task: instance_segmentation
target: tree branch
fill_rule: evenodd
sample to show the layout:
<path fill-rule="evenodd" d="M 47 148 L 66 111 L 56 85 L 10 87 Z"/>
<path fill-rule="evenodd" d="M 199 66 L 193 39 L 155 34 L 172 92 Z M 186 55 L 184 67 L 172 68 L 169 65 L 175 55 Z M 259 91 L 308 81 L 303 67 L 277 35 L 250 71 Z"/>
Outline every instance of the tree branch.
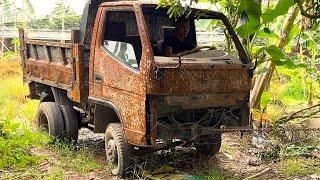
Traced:
<path fill-rule="evenodd" d="M 318 14 L 311 14 L 307 13 L 305 9 L 303 7 L 303 2 L 300 0 L 295 0 L 300 10 L 301 14 L 302 15 L 306 17 L 311 19 L 315 19 L 320 18 L 320 13 Z"/>
<path fill-rule="evenodd" d="M 293 113 L 288 116 L 282 117 L 279 119 L 278 120 L 279 124 L 285 123 L 293 119 L 300 118 L 307 118 L 312 116 L 315 115 L 320 112 L 320 110 L 317 110 L 306 115 L 301 115 L 299 116 L 298 114 L 304 111 L 306 111 L 320 106 L 320 104 L 319 104 L 306 108 L 302 109 Z"/>

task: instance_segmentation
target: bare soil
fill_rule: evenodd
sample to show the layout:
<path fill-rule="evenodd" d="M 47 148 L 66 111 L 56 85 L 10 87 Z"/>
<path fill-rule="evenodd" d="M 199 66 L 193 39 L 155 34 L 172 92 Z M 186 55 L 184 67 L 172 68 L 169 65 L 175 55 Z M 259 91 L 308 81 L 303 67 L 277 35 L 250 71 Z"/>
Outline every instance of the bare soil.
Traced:
<path fill-rule="evenodd" d="M 223 135 L 222 146 L 220 152 L 214 157 L 209 158 L 198 156 L 194 148 L 184 148 L 178 147 L 173 150 L 169 150 L 146 154 L 141 157 L 138 156 L 134 157 L 135 164 L 133 173 L 129 179 L 202 179 L 207 177 L 213 169 L 222 173 L 225 174 L 228 179 L 243 179 L 270 168 L 271 169 L 254 179 L 285 179 L 289 177 L 282 176 L 278 169 L 279 169 L 279 163 L 270 161 L 266 162 L 261 160 L 265 152 L 250 145 L 250 138 L 248 135 L 241 139 L 240 134 L 234 133 L 228 133 Z M 99 134 L 94 134 L 86 129 L 81 129 L 79 139 L 78 146 L 85 147 L 94 154 L 97 161 L 103 162 L 107 160 L 104 153 L 104 142 L 103 135 Z M 41 156 L 46 156 L 45 160 L 40 167 L 42 171 L 50 171 L 62 157 L 60 157 L 51 150 L 47 149 L 35 149 L 34 154 Z M 105 172 L 93 171 L 87 174 L 80 174 L 66 170 L 64 175 L 66 179 L 119 179 Z M 298 179 L 311 179 L 309 175 L 306 177 L 301 177 Z M 295 177 L 290 178 L 294 179 Z"/>

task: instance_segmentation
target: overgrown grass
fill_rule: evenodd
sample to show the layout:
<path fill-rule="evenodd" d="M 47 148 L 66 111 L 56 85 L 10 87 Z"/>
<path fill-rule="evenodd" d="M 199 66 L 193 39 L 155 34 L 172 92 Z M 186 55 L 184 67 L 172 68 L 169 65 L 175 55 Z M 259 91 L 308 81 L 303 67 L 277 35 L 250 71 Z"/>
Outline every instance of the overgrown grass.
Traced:
<path fill-rule="evenodd" d="M 295 78 L 283 85 L 283 88 L 279 95 L 280 100 L 286 104 L 292 102 L 292 101 L 301 102 L 306 101 L 307 99 L 304 88 L 303 87 L 302 81 L 299 79 Z"/>
<path fill-rule="evenodd" d="M 265 113 L 268 118 L 273 122 L 283 116 L 287 114 L 307 107 L 308 105 L 308 100 L 309 86 L 311 82 L 310 78 L 307 78 L 307 73 L 302 69 L 289 69 L 281 67 L 277 67 L 277 72 L 274 76 L 268 89 L 269 98 L 269 102 L 267 106 L 267 110 Z M 320 91 L 320 87 L 318 83 L 313 82 L 313 100 L 314 104 L 318 103 Z"/>
<path fill-rule="evenodd" d="M 320 160 L 311 159 L 301 158 L 291 158 L 282 162 L 280 167 L 280 171 L 283 175 L 288 176 L 306 176 L 304 175 L 319 173 L 320 171 Z"/>
<path fill-rule="evenodd" d="M 206 179 L 211 180 L 225 180 L 229 179 L 229 178 L 228 174 L 224 171 L 216 167 L 212 169 L 211 169 L 208 176 L 207 175 Z"/>
<path fill-rule="evenodd" d="M 23 168 L 27 166 L 32 166 L 38 163 L 39 158 L 31 154 L 31 148 L 36 147 L 43 147 L 51 139 L 46 135 L 35 132 L 31 122 L 35 114 L 36 108 L 38 103 L 35 101 L 29 100 L 24 97 L 27 95 L 27 88 L 23 84 L 21 76 L 20 62 L 14 59 L 0 60 L 0 133 L 0 169 L 10 169 Z"/>
<path fill-rule="evenodd" d="M 31 154 L 31 147 L 42 147 L 49 141 L 49 137 L 45 135 L 39 133 L 35 133 L 28 127 L 23 125 L 19 122 L 15 122 L 8 118 L 4 119 L 0 118 L 0 152 L 1 156 L 0 163 L 0 169 L 10 169 L 23 168 L 30 165 L 34 165 L 38 163 L 39 158 Z"/>
<path fill-rule="evenodd" d="M 45 134 L 37 132 L 33 122 L 39 103 L 38 101 L 26 98 L 28 91 L 27 85 L 23 83 L 22 76 L 22 71 L 20 67 L 20 60 L 15 56 L 11 54 L 0 60 L 0 145 L 0 178 L 11 179 L 66 179 L 65 175 L 70 172 L 75 173 L 86 174 L 92 171 L 100 171 L 107 175 L 110 171 L 107 165 L 96 160 L 91 152 L 83 147 L 69 145 L 62 142 L 58 142 L 52 143 L 51 137 Z M 49 168 L 48 171 L 43 172 L 39 167 L 41 163 L 50 161 L 45 153 L 42 155 L 35 155 L 32 151 L 34 148 L 54 153 L 56 157 L 53 161 L 56 161 L 54 167 Z"/>
<path fill-rule="evenodd" d="M 72 145 L 66 144 L 63 142 L 55 142 L 55 143 L 51 145 L 51 149 L 53 150 L 60 155 L 61 158 L 59 159 L 58 166 L 59 167 L 63 169 L 68 169 L 72 171 L 77 172 L 81 174 L 86 174 L 92 171 L 104 171 L 105 173 L 106 174 L 111 172 L 111 166 L 106 163 L 103 163 L 98 161 L 94 158 L 94 154 L 88 150 L 86 150 L 84 146 L 77 147 Z"/>

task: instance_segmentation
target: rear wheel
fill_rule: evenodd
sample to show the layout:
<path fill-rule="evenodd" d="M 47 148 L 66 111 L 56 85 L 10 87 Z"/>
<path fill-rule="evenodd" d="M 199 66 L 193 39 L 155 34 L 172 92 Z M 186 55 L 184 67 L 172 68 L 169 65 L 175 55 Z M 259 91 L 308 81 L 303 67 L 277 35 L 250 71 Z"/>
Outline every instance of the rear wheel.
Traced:
<path fill-rule="evenodd" d="M 61 138 L 63 134 L 64 130 L 64 124 L 62 115 L 59 107 L 53 102 L 42 102 L 39 106 L 38 111 L 36 117 L 36 124 L 39 129 L 46 132 L 50 135 L 54 137 Z"/>
<path fill-rule="evenodd" d="M 60 108 L 63 116 L 64 122 L 65 131 L 64 136 L 65 139 L 71 141 L 77 141 L 78 139 L 79 126 L 78 123 L 78 117 L 76 113 L 76 110 L 70 105 L 61 105 Z"/>
<path fill-rule="evenodd" d="M 194 145 L 199 154 L 207 156 L 213 156 L 218 153 L 221 147 L 221 142 L 222 138 L 221 137 L 221 133 L 216 133 L 212 136 L 208 137 L 201 141 L 197 143 L 194 143 Z"/>
<path fill-rule="evenodd" d="M 107 128 L 105 134 L 105 147 L 107 159 L 114 167 L 112 170 L 112 174 L 120 177 L 124 177 L 129 170 L 131 163 L 130 157 L 131 153 L 131 147 L 130 145 L 126 143 L 122 127 L 120 123 L 110 123 Z"/>

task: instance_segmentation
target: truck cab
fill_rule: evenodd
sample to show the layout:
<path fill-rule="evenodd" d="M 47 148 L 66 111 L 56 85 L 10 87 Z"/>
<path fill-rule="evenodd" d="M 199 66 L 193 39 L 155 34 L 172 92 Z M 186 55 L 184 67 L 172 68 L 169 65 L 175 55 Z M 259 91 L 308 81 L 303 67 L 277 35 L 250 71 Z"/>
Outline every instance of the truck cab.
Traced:
<path fill-rule="evenodd" d="M 41 104 L 36 118 L 37 125 L 44 128 L 50 135 L 77 140 L 78 128 L 87 127 L 98 133 L 105 133 L 106 154 L 109 161 L 114 164 L 113 175 L 124 176 L 132 164 L 130 160 L 131 152 L 135 150 L 157 150 L 170 148 L 176 146 L 194 146 L 198 152 L 207 155 L 213 155 L 219 151 L 221 144 L 221 128 L 245 128 L 249 126 L 249 99 L 252 75 L 252 68 L 250 62 L 228 19 L 222 13 L 198 9 L 189 9 L 189 18 L 190 28 L 187 38 L 196 46 L 204 45 L 211 42 L 205 42 L 206 38 L 200 37 L 199 25 L 216 21 L 222 24 L 222 37 L 226 37 L 231 44 L 228 51 L 217 43 L 215 49 L 205 49 L 185 56 L 173 57 L 166 57 L 164 53 L 164 42 L 174 33 L 175 18 L 170 18 L 167 13 L 168 8 L 157 8 L 157 5 L 149 2 L 130 1 L 105 2 L 101 1 L 89 1 L 85 8 L 80 31 L 73 31 L 71 43 L 62 43 L 28 40 L 23 32 L 20 33 L 21 51 L 23 62 L 25 82 L 29 84 L 31 98 L 40 99 Z M 220 41 L 220 45 L 224 45 L 225 41 Z"/>

